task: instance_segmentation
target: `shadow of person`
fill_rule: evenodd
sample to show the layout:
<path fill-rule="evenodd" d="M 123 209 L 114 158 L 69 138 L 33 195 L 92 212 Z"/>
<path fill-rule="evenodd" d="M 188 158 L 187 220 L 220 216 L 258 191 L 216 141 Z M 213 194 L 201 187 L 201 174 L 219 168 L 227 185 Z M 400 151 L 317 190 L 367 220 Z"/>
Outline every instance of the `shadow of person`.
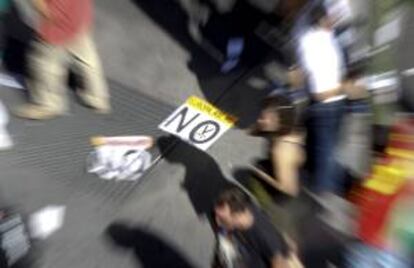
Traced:
<path fill-rule="evenodd" d="M 132 249 L 136 255 L 136 256 L 144 268 L 193 268 L 194 266 L 190 264 L 190 262 L 184 258 L 180 252 L 171 245 L 166 242 L 156 234 L 140 227 L 131 227 L 124 223 L 117 222 L 110 225 L 106 230 L 105 234 L 109 240 L 119 247 L 127 249 Z"/>
<path fill-rule="evenodd" d="M 181 164 L 185 167 L 186 171 L 185 177 L 182 186 L 187 192 L 194 209 L 199 216 L 205 216 L 209 217 L 213 207 L 214 202 L 220 192 L 234 185 L 226 179 L 219 166 L 213 158 L 205 152 L 194 147 L 173 137 L 160 137 L 157 141 L 160 150 L 164 155 L 164 157 L 168 162 Z M 175 144 L 174 148 L 171 149 L 171 144 Z"/>
<path fill-rule="evenodd" d="M 195 64 L 197 71 L 200 67 L 203 74 L 214 74 L 214 67 L 218 68 L 217 62 L 202 49 L 191 37 L 188 32 L 188 16 L 180 6 L 178 1 L 160 0 L 161 1 L 143 0 L 129 0 L 133 3 L 140 9 L 144 11 L 150 17 L 175 40 L 187 50 L 192 56 L 192 60 L 197 58 L 197 62 L 203 62 L 203 64 Z"/>

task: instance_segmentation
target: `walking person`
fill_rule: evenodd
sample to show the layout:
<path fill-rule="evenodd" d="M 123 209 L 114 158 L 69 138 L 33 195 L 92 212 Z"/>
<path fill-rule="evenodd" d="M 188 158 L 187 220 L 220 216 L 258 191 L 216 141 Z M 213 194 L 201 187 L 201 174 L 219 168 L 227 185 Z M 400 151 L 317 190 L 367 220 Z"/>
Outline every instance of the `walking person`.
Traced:
<path fill-rule="evenodd" d="M 72 64 L 82 80 L 82 87 L 77 93 L 84 104 L 100 113 L 106 114 L 110 112 L 110 97 L 103 73 L 100 60 L 92 36 L 93 10 L 93 0 L 31 0 L 39 16 L 39 20 L 36 31 L 37 37 L 33 42 L 28 61 L 30 77 L 27 82 L 30 94 L 30 102 L 18 108 L 15 112 L 16 116 L 34 120 L 41 120 L 52 119 L 65 113 L 68 107 L 64 89 L 68 72 L 67 65 Z"/>
<path fill-rule="evenodd" d="M 313 189 L 317 194 L 332 193 L 337 193 L 340 189 L 341 183 L 340 168 L 335 159 L 335 151 L 338 141 L 341 122 L 344 113 L 345 101 L 346 96 L 342 92 L 342 81 L 345 69 L 343 55 L 335 35 L 330 18 L 322 6 L 318 6 L 312 10 L 311 15 L 312 27 L 302 35 L 299 41 L 299 55 L 301 63 L 307 77 L 310 94 L 313 100 L 313 104 L 311 105 L 307 114 L 307 131 L 308 163 L 313 185 Z"/>

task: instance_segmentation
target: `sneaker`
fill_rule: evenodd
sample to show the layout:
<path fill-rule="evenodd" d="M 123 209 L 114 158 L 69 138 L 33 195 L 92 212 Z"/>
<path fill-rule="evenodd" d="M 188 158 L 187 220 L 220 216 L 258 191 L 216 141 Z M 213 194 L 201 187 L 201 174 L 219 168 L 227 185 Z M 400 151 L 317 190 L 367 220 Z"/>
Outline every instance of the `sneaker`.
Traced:
<path fill-rule="evenodd" d="M 78 94 L 79 97 L 82 104 L 87 107 L 92 109 L 95 110 L 96 113 L 105 115 L 110 114 L 112 110 L 110 104 L 106 102 L 96 98 L 90 98 L 90 97 L 86 95 Z"/>
<path fill-rule="evenodd" d="M 34 104 L 24 104 L 13 111 L 13 114 L 18 117 L 26 119 L 35 120 L 49 120 L 60 116 L 64 113 L 60 111 L 56 111 L 46 107 Z"/>
<path fill-rule="evenodd" d="M 92 107 L 97 114 L 107 115 L 111 113 L 112 111 L 111 107 L 110 106 L 107 106 L 103 107 Z"/>

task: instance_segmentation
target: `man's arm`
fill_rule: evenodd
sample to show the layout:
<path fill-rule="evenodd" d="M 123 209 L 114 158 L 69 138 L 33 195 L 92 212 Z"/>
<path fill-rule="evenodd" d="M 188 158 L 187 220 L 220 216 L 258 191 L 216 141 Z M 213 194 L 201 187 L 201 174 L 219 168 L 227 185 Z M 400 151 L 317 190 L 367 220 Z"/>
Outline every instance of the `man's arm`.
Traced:
<path fill-rule="evenodd" d="M 271 268 L 288 268 L 288 262 L 286 258 L 282 255 L 281 254 L 277 254 L 277 255 L 273 257 L 271 265 Z"/>
<path fill-rule="evenodd" d="M 51 18 L 51 14 L 47 3 L 46 0 L 32 0 L 32 3 L 37 12 L 45 18 L 49 19 Z"/>

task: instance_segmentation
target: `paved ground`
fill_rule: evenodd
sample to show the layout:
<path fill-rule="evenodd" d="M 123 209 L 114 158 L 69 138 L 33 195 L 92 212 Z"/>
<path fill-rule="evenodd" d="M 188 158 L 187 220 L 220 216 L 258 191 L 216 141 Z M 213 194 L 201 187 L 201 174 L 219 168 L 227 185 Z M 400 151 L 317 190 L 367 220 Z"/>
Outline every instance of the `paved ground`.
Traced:
<path fill-rule="evenodd" d="M 225 77 L 215 74 L 215 63 L 182 33 L 185 29 L 179 13 L 169 1 L 139 0 L 97 0 L 97 20 L 96 33 L 98 46 L 111 87 L 115 112 L 110 117 L 101 117 L 74 103 L 70 114 L 60 119 L 42 123 L 13 119 L 11 132 L 18 145 L 14 150 L 0 155 L 0 181 L 3 199 L 20 207 L 23 211 L 30 213 L 49 204 L 63 205 L 67 208 L 64 228 L 40 245 L 35 266 L 41 268 L 138 267 L 208 267 L 212 253 L 213 237 L 206 216 L 212 195 L 231 178 L 233 171 L 260 155 L 262 141 L 246 136 L 243 129 L 252 122 L 258 101 L 267 93 L 247 87 L 245 82 L 248 72 L 241 70 Z M 156 127 L 174 108 L 183 102 L 190 95 L 202 96 L 226 110 L 240 117 L 239 127 L 230 131 L 205 154 L 181 142 L 146 175 L 140 183 L 105 182 L 84 173 L 86 155 L 91 149 L 88 145 L 88 137 L 95 135 L 109 135 L 148 134 L 158 137 L 163 134 Z M 23 92 L 5 88 L 0 91 L 1 98 L 9 108 L 23 101 Z M 108 241 L 103 234 L 107 226 L 118 219 L 133 225 L 135 229 L 116 227 L 110 232 L 120 246 Z M 177 141 L 161 140 L 159 148 L 163 149 Z M 155 149 L 154 154 L 159 156 L 160 150 Z"/>

